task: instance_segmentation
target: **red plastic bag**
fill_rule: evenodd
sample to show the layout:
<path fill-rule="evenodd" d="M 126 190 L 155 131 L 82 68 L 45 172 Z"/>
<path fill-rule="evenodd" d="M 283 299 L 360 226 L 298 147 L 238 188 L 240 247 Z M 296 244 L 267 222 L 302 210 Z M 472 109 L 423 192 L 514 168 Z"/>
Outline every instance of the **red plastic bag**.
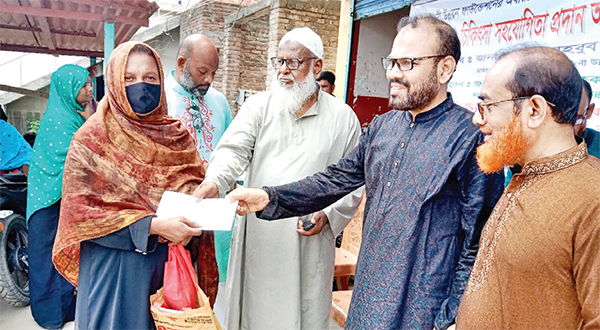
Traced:
<path fill-rule="evenodd" d="M 174 246 L 169 243 L 169 259 L 165 264 L 163 288 L 163 294 L 164 300 L 170 309 L 179 310 L 193 309 L 197 307 L 197 286 L 198 288 L 196 273 L 192 265 L 189 252 L 180 244 Z"/>

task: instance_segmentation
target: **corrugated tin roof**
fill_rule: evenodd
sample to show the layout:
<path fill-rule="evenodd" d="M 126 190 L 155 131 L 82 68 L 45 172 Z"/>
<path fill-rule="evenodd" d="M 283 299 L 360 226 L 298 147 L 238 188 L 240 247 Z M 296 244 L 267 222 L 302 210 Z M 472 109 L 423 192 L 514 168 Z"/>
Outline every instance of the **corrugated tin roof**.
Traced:
<path fill-rule="evenodd" d="M 45 53 L 57 55 L 70 55 L 96 57 L 103 57 L 104 37 L 104 22 L 115 23 L 115 46 L 130 39 L 141 26 L 148 26 L 148 19 L 158 8 L 157 3 L 144 0 L 0 0 L 0 50 L 39 53 Z"/>
<path fill-rule="evenodd" d="M 358 20 L 363 18 L 370 17 L 389 12 L 400 9 L 413 3 L 416 0 L 356 0 L 355 5 L 355 19 Z"/>

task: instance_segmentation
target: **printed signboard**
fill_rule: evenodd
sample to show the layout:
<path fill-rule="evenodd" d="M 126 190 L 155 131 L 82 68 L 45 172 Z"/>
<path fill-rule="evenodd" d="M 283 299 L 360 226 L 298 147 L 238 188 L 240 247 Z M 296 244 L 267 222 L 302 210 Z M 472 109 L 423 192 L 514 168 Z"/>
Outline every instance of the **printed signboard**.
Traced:
<path fill-rule="evenodd" d="M 577 0 L 552 1 L 544 0 L 494 0 L 490 1 L 454 0 L 426 1 L 415 2 L 411 9 L 411 15 L 422 13 L 430 13 L 447 22 L 455 28 L 461 41 L 462 55 L 455 74 L 450 83 L 450 89 L 456 102 L 474 111 L 482 83 L 486 73 L 495 61 L 494 54 L 502 48 L 521 43 L 532 43 L 553 47 L 565 53 L 575 64 L 583 78 L 590 82 L 593 91 L 592 100 L 597 106 L 587 126 L 600 131 L 600 2 Z"/>

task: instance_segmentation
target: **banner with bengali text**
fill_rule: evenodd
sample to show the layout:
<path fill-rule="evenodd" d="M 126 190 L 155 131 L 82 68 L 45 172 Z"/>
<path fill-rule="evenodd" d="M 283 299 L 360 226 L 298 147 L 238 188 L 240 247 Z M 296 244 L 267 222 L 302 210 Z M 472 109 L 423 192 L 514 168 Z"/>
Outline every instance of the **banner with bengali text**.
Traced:
<path fill-rule="evenodd" d="M 587 126 L 600 131 L 600 5 L 600 1 L 572 0 L 553 1 L 543 0 L 500 0 L 484 1 L 462 0 L 441 0 L 437 1 L 425 0 L 415 2 L 411 9 L 411 15 L 422 13 L 430 13 L 447 22 L 455 28 L 461 41 L 462 55 L 455 74 L 450 83 L 450 89 L 456 102 L 474 111 L 482 83 L 486 73 L 495 62 L 494 55 L 497 51 L 508 46 L 526 42 L 531 42 L 552 47 L 562 51 L 573 61 L 581 74 L 592 86 L 592 101 L 597 106 Z"/>

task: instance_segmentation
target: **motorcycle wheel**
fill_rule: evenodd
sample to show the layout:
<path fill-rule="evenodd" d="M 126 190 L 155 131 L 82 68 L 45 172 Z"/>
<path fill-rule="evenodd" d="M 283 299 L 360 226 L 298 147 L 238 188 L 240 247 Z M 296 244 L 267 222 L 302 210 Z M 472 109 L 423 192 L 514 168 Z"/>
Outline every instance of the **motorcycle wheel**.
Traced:
<path fill-rule="evenodd" d="M 4 219 L 4 231 L 0 233 L 0 297 L 5 299 L 10 304 L 16 306 L 25 306 L 29 304 L 29 282 L 28 275 L 29 271 L 28 264 L 28 233 L 25 218 L 18 214 L 13 214 Z"/>

